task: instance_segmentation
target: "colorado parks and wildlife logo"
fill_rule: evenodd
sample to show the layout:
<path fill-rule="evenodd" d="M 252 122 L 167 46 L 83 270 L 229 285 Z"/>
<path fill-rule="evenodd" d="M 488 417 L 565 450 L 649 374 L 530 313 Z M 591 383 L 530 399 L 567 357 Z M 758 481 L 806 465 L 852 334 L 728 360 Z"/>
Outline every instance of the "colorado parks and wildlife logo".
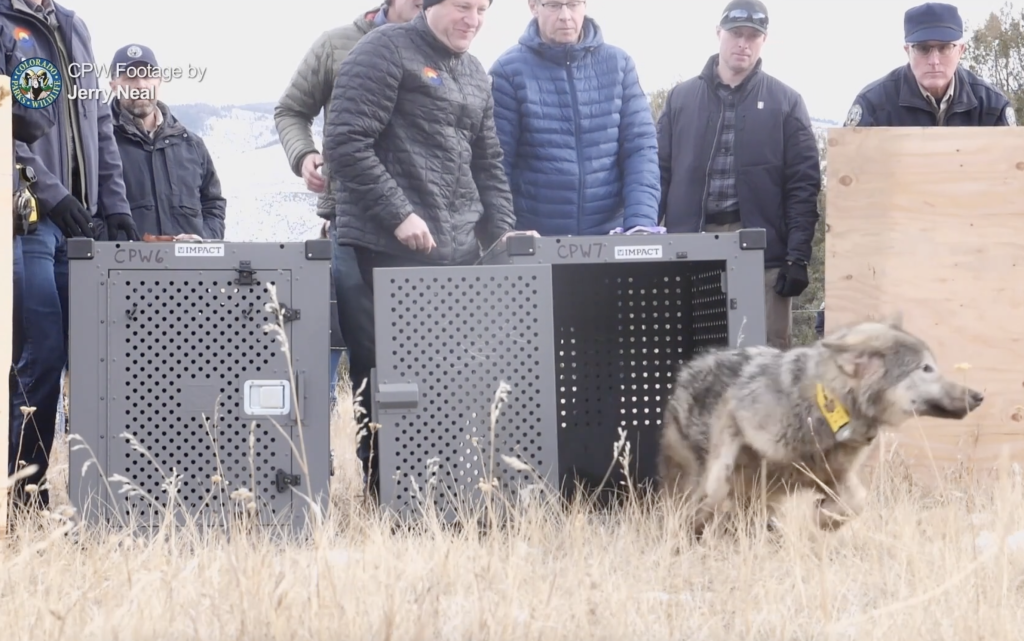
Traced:
<path fill-rule="evenodd" d="M 11 76 L 12 92 L 17 101 L 28 108 L 38 109 L 50 106 L 59 96 L 62 90 L 62 77 L 60 72 L 53 63 L 44 58 L 33 57 L 24 60 L 16 66 Z"/>

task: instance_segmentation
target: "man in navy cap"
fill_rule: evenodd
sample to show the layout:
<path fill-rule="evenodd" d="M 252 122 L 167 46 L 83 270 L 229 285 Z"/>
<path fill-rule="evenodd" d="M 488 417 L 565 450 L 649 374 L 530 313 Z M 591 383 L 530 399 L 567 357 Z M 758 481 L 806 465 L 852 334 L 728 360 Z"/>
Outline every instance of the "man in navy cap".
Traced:
<path fill-rule="evenodd" d="M 203 140 L 174 117 L 167 105 L 157 99 L 163 78 L 155 54 L 149 47 L 133 42 L 116 51 L 111 64 L 111 109 L 114 136 L 122 162 L 125 187 L 138 233 L 159 236 L 189 234 L 205 239 L 223 239 L 225 230 L 225 213 L 226 203 L 212 158 Z"/>
<path fill-rule="evenodd" d="M 904 48 L 908 55 L 908 63 L 866 86 L 856 97 L 847 115 L 845 126 L 1017 126 L 1012 104 L 1004 94 L 984 79 L 959 64 L 965 47 L 963 43 L 963 23 L 956 6 L 943 3 L 924 3 L 908 10 L 904 17 L 905 40 Z"/>

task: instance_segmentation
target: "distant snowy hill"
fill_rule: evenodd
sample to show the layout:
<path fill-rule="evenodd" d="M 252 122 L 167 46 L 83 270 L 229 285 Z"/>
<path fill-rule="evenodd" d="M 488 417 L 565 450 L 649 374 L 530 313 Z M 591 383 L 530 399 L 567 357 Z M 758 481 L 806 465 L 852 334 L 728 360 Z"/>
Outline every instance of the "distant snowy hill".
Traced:
<path fill-rule="evenodd" d="M 299 241 L 316 237 L 322 222 L 315 214 L 316 195 L 307 191 L 303 181 L 292 173 L 278 138 L 273 119 L 274 103 L 218 106 L 200 103 L 171 105 L 171 110 L 189 129 L 202 136 L 213 157 L 227 201 L 226 239 L 232 241 Z M 322 117 L 318 116 L 312 124 L 315 144 L 320 148 L 322 139 Z M 841 125 L 834 121 L 811 119 L 818 130 Z"/>
<path fill-rule="evenodd" d="M 169 105 L 172 111 L 189 129 L 202 136 L 213 158 L 227 201 L 226 239 L 233 241 L 299 241 L 317 237 L 322 221 L 315 214 L 316 195 L 306 190 L 304 182 L 291 172 L 273 122 L 274 103 L 218 106 L 207 104 L 191 104 Z M 314 141 L 320 147 L 322 131 L 322 118 L 318 117 L 313 122 Z"/>

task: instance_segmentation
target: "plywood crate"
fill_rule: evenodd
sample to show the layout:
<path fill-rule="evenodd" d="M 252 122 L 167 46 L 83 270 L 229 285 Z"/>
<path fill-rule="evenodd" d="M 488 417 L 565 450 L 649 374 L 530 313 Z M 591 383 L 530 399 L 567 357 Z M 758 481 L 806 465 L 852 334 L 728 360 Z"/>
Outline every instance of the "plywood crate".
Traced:
<path fill-rule="evenodd" d="M 923 419 L 909 421 L 897 432 L 898 449 L 921 479 L 944 473 L 961 463 L 974 467 L 977 472 L 995 467 L 1005 446 L 1012 461 L 1024 463 L 1024 284 L 1024 128 L 837 128 L 829 130 L 827 154 L 826 333 L 840 326 L 897 309 L 903 311 L 905 326 L 930 343 L 943 372 L 962 379 L 987 395 L 984 405 L 963 421 Z M 969 363 L 970 370 L 957 371 L 955 365 Z"/>

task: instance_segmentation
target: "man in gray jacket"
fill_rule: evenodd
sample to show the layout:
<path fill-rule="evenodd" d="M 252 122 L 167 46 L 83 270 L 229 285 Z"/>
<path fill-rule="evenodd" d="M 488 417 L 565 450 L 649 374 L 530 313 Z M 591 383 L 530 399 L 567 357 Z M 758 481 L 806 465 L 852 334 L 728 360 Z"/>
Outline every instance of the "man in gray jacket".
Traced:
<path fill-rule="evenodd" d="M 98 98 L 69 98 L 90 90 L 98 96 L 98 78 L 96 72 L 84 72 L 74 64 L 95 63 L 89 31 L 77 14 L 51 0 L 0 0 L 0 17 L 13 28 L 26 58 L 15 70 L 15 78 L 24 84 L 26 76 L 44 71 L 51 77 L 61 76 L 62 85 L 42 98 L 55 111 L 57 124 L 32 144 L 15 141 L 16 160 L 33 168 L 38 180 L 33 186 L 41 216 L 36 233 L 21 237 L 22 260 L 15 262 L 14 279 L 23 296 L 24 348 L 15 368 L 10 404 L 9 474 L 18 469 L 20 462 L 38 466 L 37 471 L 21 481 L 12 494 L 15 505 L 23 504 L 28 496 L 22 488 L 30 484 L 43 487 L 53 440 L 61 377 L 67 358 L 68 300 L 68 265 L 66 237 L 120 238 L 139 239 L 125 194 L 120 157 L 113 138 L 110 111 Z M 48 505 L 48 492 L 43 488 L 34 495 L 44 507 Z M 19 408 L 26 406 L 36 410 L 25 420 Z M 21 92 L 14 94 L 18 101 L 29 99 Z"/>
<path fill-rule="evenodd" d="M 317 149 L 312 133 L 312 121 L 322 111 L 326 122 L 338 69 L 351 50 L 362 37 L 377 27 L 386 24 L 400 24 L 410 21 L 419 11 L 423 0 L 388 0 L 378 8 L 361 14 L 351 22 L 325 32 L 318 37 L 299 64 L 275 109 L 275 125 L 293 173 L 303 178 L 308 189 L 319 194 L 316 214 L 330 222 L 329 236 L 333 242 L 332 270 L 341 336 L 341 346 L 348 349 L 349 370 L 353 393 L 368 380 L 373 361 L 374 327 L 372 317 L 372 294 L 362 281 L 353 249 L 337 243 L 334 194 L 323 155 Z M 364 416 L 357 418 L 370 420 L 368 392 L 363 391 L 359 405 Z"/>

